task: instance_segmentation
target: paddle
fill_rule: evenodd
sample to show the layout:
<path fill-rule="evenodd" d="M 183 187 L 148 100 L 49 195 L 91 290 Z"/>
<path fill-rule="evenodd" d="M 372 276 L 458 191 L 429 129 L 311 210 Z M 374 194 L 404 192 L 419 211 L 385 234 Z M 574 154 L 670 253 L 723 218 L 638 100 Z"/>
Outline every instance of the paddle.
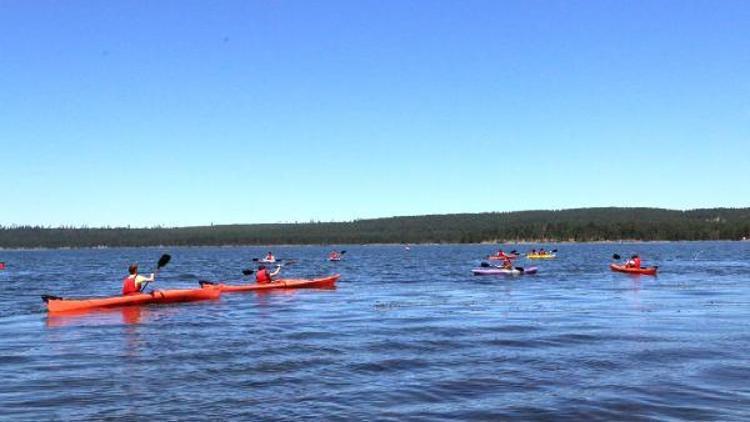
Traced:
<path fill-rule="evenodd" d="M 171 255 L 167 254 L 163 254 L 158 261 L 156 267 L 155 274 L 158 274 L 159 270 L 164 267 L 169 263 L 171 259 Z M 148 281 L 141 287 L 140 291 L 143 292 L 149 283 L 149 281 Z"/>
<path fill-rule="evenodd" d="M 42 300 L 46 303 L 50 302 L 48 301 L 51 300 L 63 300 L 63 297 L 56 296 L 52 295 L 41 295 Z"/>
<path fill-rule="evenodd" d="M 218 283 L 213 282 L 204 280 L 200 280 L 199 283 L 201 287 L 204 287 L 206 285 L 212 285 L 210 286 L 218 285 Z"/>

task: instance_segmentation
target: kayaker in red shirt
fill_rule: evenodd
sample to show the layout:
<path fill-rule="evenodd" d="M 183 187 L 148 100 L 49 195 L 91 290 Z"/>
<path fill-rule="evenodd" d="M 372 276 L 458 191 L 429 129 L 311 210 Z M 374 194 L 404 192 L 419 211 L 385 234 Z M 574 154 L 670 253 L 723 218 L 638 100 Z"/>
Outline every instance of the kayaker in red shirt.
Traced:
<path fill-rule="evenodd" d="M 269 283 L 273 281 L 273 277 L 279 274 L 280 270 L 281 270 L 281 266 L 277 265 L 276 270 L 271 273 L 264 265 L 260 265 L 256 274 L 256 282 L 261 284 L 265 283 Z"/>
<path fill-rule="evenodd" d="M 342 257 L 341 256 L 338 252 L 334 250 L 329 255 L 329 259 L 332 260 L 338 260 Z"/>
<path fill-rule="evenodd" d="M 123 279 L 123 284 L 122 295 L 129 295 L 138 293 L 142 290 L 144 283 L 151 282 L 155 281 L 155 276 L 153 272 L 149 277 L 145 277 L 138 274 L 138 264 L 134 263 L 129 266 L 129 275 Z"/>
<path fill-rule="evenodd" d="M 505 254 L 503 250 L 499 250 L 496 254 L 497 257 L 502 258 L 506 258 L 509 256 Z"/>
<path fill-rule="evenodd" d="M 264 261 L 274 263 L 272 262 L 276 262 L 275 256 L 273 255 L 271 251 L 269 251 L 266 256 L 264 260 Z"/>
<path fill-rule="evenodd" d="M 627 261 L 625 266 L 629 268 L 641 268 L 641 260 L 639 256 L 637 255 L 633 255 L 630 260 Z"/>

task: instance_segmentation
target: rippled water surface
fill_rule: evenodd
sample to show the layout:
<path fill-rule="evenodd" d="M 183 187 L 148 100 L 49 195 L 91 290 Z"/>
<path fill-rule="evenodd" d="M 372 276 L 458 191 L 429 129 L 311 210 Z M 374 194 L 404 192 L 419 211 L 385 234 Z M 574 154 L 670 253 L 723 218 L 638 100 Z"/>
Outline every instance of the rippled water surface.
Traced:
<path fill-rule="evenodd" d="M 343 274 L 336 290 L 307 290 L 223 295 L 219 301 L 129 308 L 69 317 L 48 317 L 39 295 L 94 296 L 117 294 L 129 261 L 139 261 L 143 271 L 165 251 L 174 256 L 154 288 L 195 288 L 199 279 L 241 281 L 241 271 L 267 250 L 258 248 L 205 248 L 0 251 L 0 259 L 9 265 L 0 274 L 0 416 L 13 419 L 194 418 L 275 419 L 449 419 L 546 418 L 747 420 L 750 416 L 750 243 L 591 244 L 558 245 L 559 259 L 539 263 L 539 274 L 519 277 L 474 277 L 470 273 L 492 246 L 348 246 L 344 262 L 326 262 L 327 247 L 277 247 L 276 255 L 299 260 L 283 272 L 290 277 Z M 661 268 L 658 278 L 612 273 L 606 268 L 614 252 L 624 255 L 636 252 Z"/>

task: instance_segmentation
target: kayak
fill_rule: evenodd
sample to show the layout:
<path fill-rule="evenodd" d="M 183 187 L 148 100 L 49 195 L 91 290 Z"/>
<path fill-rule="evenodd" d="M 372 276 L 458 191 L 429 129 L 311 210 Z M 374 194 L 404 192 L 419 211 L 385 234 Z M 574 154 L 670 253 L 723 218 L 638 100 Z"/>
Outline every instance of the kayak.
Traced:
<path fill-rule="evenodd" d="M 552 259 L 556 258 L 556 254 L 528 254 L 527 253 L 526 258 L 531 259 Z"/>
<path fill-rule="evenodd" d="M 342 260 L 342 258 L 338 257 L 340 258 L 328 258 L 329 261 L 333 262 L 337 262 Z"/>
<path fill-rule="evenodd" d="M 495 255 L 491 255 L 487 257 L 490 260 L 503 260 L 507 257 L 509 259 L 515 259 L 519 257 L 519 255 L 508 255 L 505 257 Z"/>
<path fill-rule="evenodd" d="M 236 292 L 261 291 L 275 289 L 313 288 L 334 288 L 336 281 L 341 277 L 338 273 L 327 277 L 312 279 L 281 279 L 268 283 L 255 283 L 239 285 L 234 285 L 202 281 L 200 283 L 203 288 L 214 288 L 224 292 Z"/>
<path fill-rule="evenodd" d="M 477 268 L 472 270 L 473 274 L 478 276 L 493 275 L 512 275 L 535 274 L 538 269 L 536 266 L 524 268 L 518 267 L 512 269 L 508 269 L 496 267 L 492 267 L 488 268 L 487 267 Z"/>
<path fill-rule="evenodd" d="M 624 265 L 619 265 L 614 263 L 609 265 L 612 271 L 619 272 L 634 274 L 647 275 L 656 275 L 658 267 L 654 266 L 654 267 L 641 268 L 627 267 Z"/>
<path fill-rule="evenodd" d="M 151 304 L 156 304 L 197 301 L 202 300 L 217 299 L 221 294 L 222 290 L 214 288 L 206 288 L 202 289 L 159 290 L 148 293 L 141 293 L 123 296 L 101 297 L 82 299 L 74 299 L 60 298 L 49 296 L 41 296 L 47 303 L 47 308 L 49 313 L 60 313 L 85 310 Z"/>

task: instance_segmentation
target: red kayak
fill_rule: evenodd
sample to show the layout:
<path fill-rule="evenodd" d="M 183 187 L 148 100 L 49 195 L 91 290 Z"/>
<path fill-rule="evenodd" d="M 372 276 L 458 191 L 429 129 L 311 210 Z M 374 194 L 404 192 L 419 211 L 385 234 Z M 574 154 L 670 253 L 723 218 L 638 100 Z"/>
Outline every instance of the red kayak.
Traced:
<path fill-rule="evenodd" d="M 508 255 L 505 257 L 495 255 L 491 255 L 487 257 L 490 260 L 504 260 L 506 257 L 511 260 L 516 259 L 520 256 L 518 255 Z"/>
<path fill-rule="evenodd" d="M 107 297 L 102 297 L 82 299 L 70 299 L 51 296 L 41 296 L 47 304 L 48 313 L 61 313 L 85 310 L 151 304 L 186 302 L 203 300 L 216 299 L 220 297 L 222 290 L 215 288 L 204 288 L 202 289 L 162 290 L 154 291 L 150 293 L 140 293 L 131 295 Z"/>
<path fill-rule="evenodd" d="M 634 274 L 647 275 L 656 275 L 658 267 L 654 266 L 655 267 L 639 268 L 631 267 L 627 267 L 624 265 L 613 264 L 609 264 L 612 271 L 619 272 Z"/>
<path fill-rule="evenodd" d="M 340 277 L 339 273 L 330 276 L 316 279 L 281 279 L 268 283 L 264 283 L 260 284 L 256 283 L 240 285 L 231 285 L 220 283 L 201 281 L 200 283 L 203 288 L 215 288 L 225 292 L 234 292 L 261 291 L 273 289 L 317 288 L 334 288 L 336 282 Z"/>

